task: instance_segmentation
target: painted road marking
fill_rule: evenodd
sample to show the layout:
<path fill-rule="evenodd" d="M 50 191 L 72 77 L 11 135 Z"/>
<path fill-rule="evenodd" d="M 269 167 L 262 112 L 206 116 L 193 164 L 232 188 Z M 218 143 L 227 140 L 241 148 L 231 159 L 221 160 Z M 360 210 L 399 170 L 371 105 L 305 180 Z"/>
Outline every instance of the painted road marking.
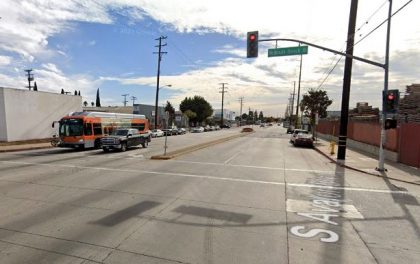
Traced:
<path fill-rule="evenodd" d="M 238 152 L 232 156 L 223 163 L 226 164 L 227 164 L 235 158 L 240 154 L 243 152 Z"/>
<path fill-rule="evenodd" d="M 341 204 L 335 208 L 332 209 L 327 207 L 327 204 L 323 204 L 320 202 L 316 202 L 315 205 L 317 207 L 314 211 L 314 204 L 310 201 L 299 200 L 287 199 L 286 204 L 286 208 L 288 212 L 292 212 L 296 213 L 303 212 L 309 212 L 313 211 L 320 212 L 332 212 L 337 214 L 344 218 L 353 219 L 364 219 L 363 215 L 358 211 L 354 205 L 345 204 Z"/>
<path fill-rule="evenodd" d="M 230 164 L 222 163 L 202 162 L 191 161 L 179 160 L 168 160 L 164 162 L 190 163 L 193 164 L 206 165 L 227 166 L 236 167 L 251 168 L 260 169 L 290 171 L 302 172 L 321 173 L 323 173 L 344 174 L 344 172 L 337 172 L 333 170 L 324 170 L 294 169 L 278 167 L 257 166 L 250 165 Z"/>
<path fill-rule="evenodd" d="M 39 163 L 29 162 L 7 161 L 0 161 L 0 163 L 8 164 L 27 165 L 50 167 L 74 168 L 77 169 L 86 169 L 104 171 L 120 172 L 137 173 L 141 173 L 161 175 L 180 177 L 198 178 L 205 179 L 214 180 L 235 182 L 250 183 L 272 185 L 285 185 L 289 187 L 316 188 L 326 190 L 358 191 L 363 192 L 383 193 L 388 194 L 398 194 L 413 195 L 406 191 L 398 191 L 379 189 L 373 189 L 353 187 L 339 186 L 329 186 L 313 184 L 289 183 L 270 181 L 253 180 L 236 178 L 216 177 L 218 176 L 204 175 L 190 174 L 170 172 L 149 171 L 143 170 L 139 171 L 138 169 L 121 169 L 101 167 L 79 166 L 75 165 L 57 164 Z"/>

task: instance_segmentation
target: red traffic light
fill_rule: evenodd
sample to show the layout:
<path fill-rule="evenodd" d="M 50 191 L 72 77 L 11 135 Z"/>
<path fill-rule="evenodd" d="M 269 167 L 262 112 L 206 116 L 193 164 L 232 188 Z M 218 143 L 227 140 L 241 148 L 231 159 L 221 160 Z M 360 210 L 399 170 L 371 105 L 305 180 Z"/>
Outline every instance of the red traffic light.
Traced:
<path fill-rule="evenodd" d="M 247 32 L 247 58 L 254 58 L 258 57 L 258 31 L 254 31 L 250 32 Z"/>
<path fill-rule="evenodd" d="M 389 100 L 393 100 L 394 99 L 394 95 L 395 94 L 392 93 L 388 94 L 387 99 Z"/>

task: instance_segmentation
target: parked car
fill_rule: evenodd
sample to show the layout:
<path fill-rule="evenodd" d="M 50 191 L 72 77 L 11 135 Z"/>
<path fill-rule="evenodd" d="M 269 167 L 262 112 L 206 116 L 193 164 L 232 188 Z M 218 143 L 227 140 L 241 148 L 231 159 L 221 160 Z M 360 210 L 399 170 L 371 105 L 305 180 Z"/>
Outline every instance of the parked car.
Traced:
<path fill-rule="evenodd" d="M 294 142 L 296 138 L 299 133 L 304 134 L 308 134 L 310 133 L 306 130 L 300 129 L 294 129 L 291 136 L 290 141 L 290 143 L 294 144 Z"/>
<path fill-rule="evenodd" d="M 184 128 L 178 128 L 178 134 L 183 135 L 181 134 L 186 134 L 186 129 Z"/>
<path fill-rule="evenodd" d="M 162 130 L 164 134 L 164 136 L 170 136 L 175 135 L 178 133 L 172 130 L 174 129 L 170 128 L 166 128 L 168 129 L 162 129 Z"/>
<path fill-rule="evenodd" d="M 200 126 L 201 127 L 194 127 L 192 130 L 193 133 L 200 133 L 204 132 L 204 128 Z"/>
<path fill-rule="evenodd" d="M 294 130 L 294 126 L 290 125 L 288 126 L 287 127 L 287 134 L 292 134 Z"/>
<path fill-rule="evenodd" d="M 103 151 L 107 152 L 113 149 L 117 149 L 121 151 L 126 151 L 130 147 L 141 145 L 145 148 L 147 148 L 148 144 L 151 140 L 151 133 L 140 134 L 139 130 L 131 128 L 123 128 L 115 130 L 112 135 L 104 136 L 101 140 Z"/>
<path fill-rule="evenodd" d="M 158 129 L 153 129 L 151 132 L 152 137 L 160 137 L 164 136 L 164 132 L 162 130 Z"/>
<path fill-rule="evenodd" d="M 220 127 L 223 128 L 227 128 L 227 129 L 231 128 L 231 126 L 227 124 L 224 124 Z"/>
<path fill-rule="evenodd" d="M 215 128 L 216 131 L 221 129 L 220 126 L 216 125 Z"/>
<path fill-rule="evenodd" d="M 313 138 L 311 134 L 299 132 L 296 136 L 294 140 L 293 146 L 302 146 L 313 147 Z"/>

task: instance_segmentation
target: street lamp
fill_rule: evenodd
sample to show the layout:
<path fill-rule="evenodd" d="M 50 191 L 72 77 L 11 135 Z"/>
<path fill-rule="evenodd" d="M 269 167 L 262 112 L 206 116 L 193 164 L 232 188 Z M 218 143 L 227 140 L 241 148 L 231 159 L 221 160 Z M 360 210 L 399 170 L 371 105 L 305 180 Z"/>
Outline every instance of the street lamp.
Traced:
<path fill-rule="evenodd" d="M 158 101 L 159 93 L 159 89 L 165 87 L 172 87 L 172 85 L 170 84 L 166 85 L 165 85 L 157 88 L 156 92 L 155 109 L 155 120 L 154 124 L 155 128 L 156 129 L 158 125 Z"/>

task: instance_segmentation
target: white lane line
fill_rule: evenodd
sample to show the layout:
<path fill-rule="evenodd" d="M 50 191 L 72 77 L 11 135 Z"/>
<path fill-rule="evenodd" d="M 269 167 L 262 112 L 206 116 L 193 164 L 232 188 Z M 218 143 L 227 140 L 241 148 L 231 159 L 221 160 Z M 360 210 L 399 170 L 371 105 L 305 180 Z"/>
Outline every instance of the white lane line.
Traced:
<path fill-rule="evenodd" d="M 207 165 L 226 166 L 236 167 L 251 168 L 260 169 L 275 170 L 294 171 L 299 172 L 303 172 L 324 173 L 332 173 L 342 174 L 345 172 L 337 172 L 333 170 L 319 170 L 299 169 L 284 168 L 278 167 L 257 166 L 250 165 L 230 164 L 222 163 L 202 162 L 191 161 L 179 160 L 168 160 L 164 162 L 166 162 L 187 163 L 203 165 Z"/>
<path fill-rule="evenodd" d="M 232 156 L 223 163 L 226 164 L 227 164 L 235 158 L 240 154 L 243 152 L 238 152 Z"/>
<path fill-rule="evenodd" d="M 4 161 L 0 161 L 0 163 L 38 166 L 51 167 L 73 168 L 82 169 L 87 169 L 105 171 L 123 172 L 136 173 L 140 173 L 162 175 L 205 179 L 224 181 L 247 183 L 251 183 L 271 185 L 285 185 L 288 187 L 296 187 L 311 188 L 328 189 L 339 190 L 352 191 L 371 192 L 375 193 L 398 194 L 409 194 L 409 191 L 398 191 L 375 189 L 360 188 L 356 187 L 334 186 L 330 186 L 310 184 L 294 183 L 289 183 L 270 181 L 252 180 L 246 179 L 230 178 L 213 176 L 179 173 L 167 172 L 151 171 L 128 169 L 120 169 L 100 167 L 78 166 L 74 165 L 56 164 L 52 164 L 36 163 L 26 162 Z"/>

